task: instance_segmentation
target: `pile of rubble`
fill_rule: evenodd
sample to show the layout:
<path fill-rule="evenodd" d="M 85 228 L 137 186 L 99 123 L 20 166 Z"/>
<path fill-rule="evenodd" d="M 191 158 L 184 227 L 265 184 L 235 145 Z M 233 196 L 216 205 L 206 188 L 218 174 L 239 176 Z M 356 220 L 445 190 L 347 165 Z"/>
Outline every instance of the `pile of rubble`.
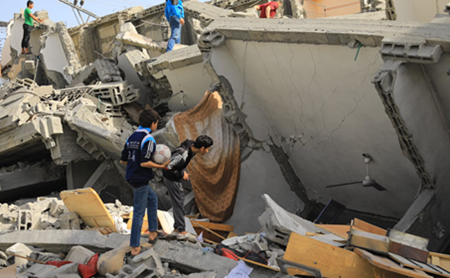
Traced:
<path fill-rule="evenodd" d="M 2 204 L 0 216 L 2 224 L 1 229 L 0 252 L 0 274 L 14 272 L 20 277 L 68 277 L 63 274 L 72 277 L 92 277 L 84 275 L 81 265 L 91 266 L 98 273 L 95 277 L 190 277 L 202 278 L 231 277 L 245 268 L 249 277 L 258 277 L 264 274 L 273 277 L 289 277 L 281 273 L 276 261 L 283 257 L 286 241 L 272 240 L 275 232 L 273 226 L 270 233 L 265 232 L 238 236 L 231 232 L 233 227 L 225 225 L 213 224 L 201 219 L 192 221 L 197 230 L 192 230 L 192 225 L 188 225 L 188 229 L 199 236 L 196 242 L 173 240 L 169 237 L 164 237 L 158 241 L 154 247 L 134 257 L 126 256 L 126 252 L 130 251 L 128 231 L 126 228 L 117 233 L 103 227 L 89 227 L 86 223 L 90 221 L 89 216 L 70 211 L 66 205 L 73 208 L 73 200 L 64 199 L 66 192 L 60 193 L 64 201 L 51 197 L 40 197 L 34 202 L 28 202 L 19 206 Z M 110 216 L 121 216 L 121 222 L 130 220 L 132 208 L 117 202 L 104 205 Z M 240 264 L 234 259 L 226 258 L 217 254 L 220 246 L 228 248 L 244 260 L 256 264 L 247 266 Z M 247 256 L 250 251 L 260 255 L 267 262 L 260 269 L 257 261 Z M 265 214 L 275 212 L 287 214 L 267 196 L 263 197 L 273 205 Z M 159 225 L 170 234 L 172 228 L 165 223 L 158 212 Z M 142 233 L 142 247 L 150 246 L 145 241 L 146 234 Z M 278 221 L 262 215 L 260 221 Z M 227 231 L 221 230 L 221 226 L 226 227 Z M 221 245 L 213 240 L 221 241 Z"/>
<path fill-rule="evenodd" d="M 188 230 L 195 226 L 193 233 L 199 235 L 195 241 L 177 240 L 170 237 L 171 227 L 166 214 L 158 211 L 158 219 L 162 233 L 167 232 L 169 236 L 160 235 L 160 239 L 152 247 L 147 241 L 147 235 L 143 228 L 141 246 L 146 248 L 138 255 L 130 257 L 129 237 L 125 228 L 118 233 L 101 226 L 90 227 L 85 223 L 98 223 L 103 216 L 81 213 L 83 204 L 77 204 L 65 197 L 75 192 L 66 191 L 61 193 L 62 201 L 55 198 L 38 198 L 36 202 L 29 202 L 19 206 L 2 204 L 1 222 L 17 223 L 17 228 L 1 232 L 0 250 L 0 277 L 27 277 L 31 278 L 70 277 L 144 278 L 159 277 L 169 278 L 182 277 L 198 278 L 277 277 L 294 277 L 290 275 L 303 275 L 317 277 L 418 277 L 422 278 L 450 276 L 449 259 L 447 255 L 427 251 L 428 239 L 400 232 L 393 229 L 385 230 L 356 218 L 350 225 L 316 224 L 284 210 L 267 195 L 262 196 L 267 207 L 258 219 L 262 227 L 260 232 L 238 236 L 232 232 L 233 226 L 210 223 L 204 219 L 190 218 Z M 108 209 L 107 216 L 121 215 L 121 223 L 130 225 L 132 209 L 117 202 L 103 206 Z M 23 225 L 21 220 L 25 212 L 40 220 Z M 73 215 L 77 216 L 67 221 Z"/>

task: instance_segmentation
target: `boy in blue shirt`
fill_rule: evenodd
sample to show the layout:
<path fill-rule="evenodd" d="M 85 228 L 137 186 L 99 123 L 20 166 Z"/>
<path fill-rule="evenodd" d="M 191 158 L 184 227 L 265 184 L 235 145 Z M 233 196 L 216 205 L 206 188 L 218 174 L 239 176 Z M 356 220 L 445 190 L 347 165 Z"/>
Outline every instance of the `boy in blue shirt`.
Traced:
<path fill-rule="evenodd" d="M 131 251 L 131 255 L 135 256 L 143 251 L 140 245 L 140 235 L 146 208 L 147 208 L 149 239 L 149 243 L 154 244 L 157 239 L 157 226 L 158 228 L 157 215 L 158 199 L 156 195 L 149 186 L 149 182 L 154 176 L 152 168 L 158 168 L 163 169 L 171 162 L 169 161 L 161 165 L 150 161 L 156 149 L 156 143 L 151 133 L 157 129 L 157 125 L 160 118 L 159 114 L 151 108 L 145 108 L 139 116 L 140 127 L 128 138 L 121 155 L 120 163 L 127 166 L 126 175 L 126 179 L 134 189 L 133 219 L 132 224 L 130 241 Z"/>
<path fill-rule="evenodd" d="M 185 24 L 184 17 L 184 9 L 182 4 L 182 0 L 166 0 L 165 15 L 170 25 L 171 29 L 171 36 L 169 40 L 167 45 L 166 52 L 168 52 L 172 50 L 175 44 L 175 43 L 179 44 L 181 40 L 181 26 Z"/>

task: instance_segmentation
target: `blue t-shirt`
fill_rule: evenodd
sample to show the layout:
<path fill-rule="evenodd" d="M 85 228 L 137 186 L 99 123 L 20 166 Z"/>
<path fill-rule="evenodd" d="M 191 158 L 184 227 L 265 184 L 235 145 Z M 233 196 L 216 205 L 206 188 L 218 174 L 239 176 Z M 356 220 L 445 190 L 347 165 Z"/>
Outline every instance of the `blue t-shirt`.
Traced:
<path fill-rule="evenodd" d="M 175 16 L 179 19 L 184 18 L 184 10 L 182 2 L 182 0 L 167 0 L 166 3 L 165 11 L 165 15 L 168 21 L 170 21 L 170 17 Z"/>
<path fill-rule="evenodd" d="M 121 161 L 127 161 L 126 179 L 133 187 L 140 187 L 148 183 L 154 176 L 152 169 L 141 167 L 140 164 L 150 161 L 156 149 L 156 142 L 151 133 L 151 129 L 147 128 L 139 127 L 128 139 L 122 152 Z"/>

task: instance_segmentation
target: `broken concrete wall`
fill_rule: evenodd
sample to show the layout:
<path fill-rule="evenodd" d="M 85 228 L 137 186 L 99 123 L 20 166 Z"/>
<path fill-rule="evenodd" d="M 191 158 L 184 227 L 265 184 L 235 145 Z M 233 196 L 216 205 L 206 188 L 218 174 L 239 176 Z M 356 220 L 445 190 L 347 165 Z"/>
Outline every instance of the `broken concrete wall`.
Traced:
<path fill-rule="evenodd" d="M 165 3 L 148 8 L 142 11 L 140 20 L 134 22 L 138 33 L 151 39 L 155 41 L 165 41 L 169 39 L 170 28 L 164 14 Z"/>
<path fill-rule="evenodd" d="M 351 209 L 400 218 L 414 199 L 419 181 L 411 164 L 403 155 L 395 133 L 370 81 L 377 73 L 383 62 L 376 47 L 378 39 L 366 40 L 367 45 L 374 46 L 362 48 L 355 62 L 356 50 L 346 46 L 343 38 L 332 39 L 329 28 L 327 36 L 331 40 L 323 40 L 320 35 L 311 34 L 295 37 L 301 40 L 333 45 L 313 45 L 306 43 L 277 43 L 290 40 L 281 34 L 285 30 L 292 34 L 293 26 L 278 25 L 277 21 L 270 21 L 265 28 L 274 32 L 245 31 L 254 23 L 256 28 L 257 20 L 217 19 L 204 33 L 205 44 L 199 43 L 206 62 L 212 66 L 207 70 L 215 81 L 214 75 L 223 77 L 230 84 L 233 94 L 226 96 L 235 100 L 252 134 L 253 140 L 275 145 L 283 149 L 309 198 L 324 203 L 332 198 Z M 371 188 L 364 188 L 362 184 L 330 189 L 324 186 L 338 183 L 362 181 L 366 175 L 362 153 L 372 154 L 374 162 L 370 164 L 370 172 L 378 182 L 387 188 L 388 192 L 378 192 Z M 291 193 L 287 187 L 284 192 L 286 199 Z M 305 28 L 300 27 L 299 32 L 305 32 Z"/>
<path fill-rule="evenodd" d="M 446 93 L 449 83 L 446 73 L 450 59 L 449 54 L 444 54 L 437 63 L 424 64 L 420 63 L 403 63 L 399 61 L 394 62 L 389 59 L 376 79 L 376 83 L 387 112 L 390 117 L 406 155 L 411 161 L 421 179 L 421 184 L 417 186 L 421 192 L 409 210 L 395 228 L 430 238 L 429 250 L 443 251 L 450 237 L 446 230 L 450 222 L 450 218 L 446 212 L 449 208 L 446 199 L 448 192 L 447 182 L 450 178 L 447 168 L 450 162 L 446 155 L 450 139 L 448 132 L 449 115 L 448 110 L 449 100 Z"/>
<path fill-rule="evenodd" d="M 211 82 L 211 78 L 203 68 L 201 51 L 194 45 L 176 51 L 172 51 L 154 60 L 145 61 L 136 66 L 142 73 L 147 82 L 148 86 L 152 88 L 155 93 L 151 96 L 154 105 L 164 102 L 168 102 L 170 111 L 185 111 L 195 106 L 202 98 Z"/>
<path fill-rule="evenodd" d="M 9 64 L 12 62 L 11 51 L 11 29 L 14 23 L 13 21 L 10 21 L 7 26 L 6 29 L 6 34 L 2 50 L 0 63 L 3 69 Z"/>
<path fill-rule="evenodd" d="M 50 191 L 64 188 L 65 184 L 65 168 L 57 165 L 51 161 L 42 161 L 34 164 L 26 164 L 22 162 L 17 165 L 13 165 L 6 167 L 0 169 L 0 188 L 1 192 L 0 197 L 0 202 L 6 202 L 13 199 L 17 199 L 26 197 L 26 191 L 43 192 L 41 191 L 52 192 Z"/>
<path fill-rule="evenodd" d="M 302 211 L 305 204 L 294 194 L 285 194 L 290 192 L 290 188 L 282 174 L 279 166 L 273 155 L 270 152 L 270 148 L 255 150 L 250 155 L 241 165 L 241 173 L 235 206 L 235 212 L 245 212 L 246 217 L 241 213 L 236 213 L 224 223 L 235 226 L 234 232 L 240 235 L 249 232 L 256 232 L 261 229 L 257 218 L 252 216 L 258 216 L 265 208 L 265 204 L 261 199 L 261 194 L 269 194 L 277 203 L 282 204 L 283 208 L 294 213 Z"/>
<path fill-rule="evenodd" d="M 85 25 L 76 27 L 69 29 L 69 33 L 73 40 L 78 51 L 78 55 L 83 66 L 93 63 L 97 59 L 107 57 L 112 57 L 113 44 L 122 24 L 126 21 L 137 16 L 144 9 L 141 7 L 134 7 L 117 13 L 108 15 L 94 21 L 90 22 Z"/>
<path fill-rule="evenodd" d="M 72 82 L 75 73 L 76 73 L 81 69 L 81 65 L 77 55 L 75 46 L 63 23 L 55 23 L 48 28 L 42 35 L 40 38 L 41 47 L 39 60 L 44 66 L 45 72 L 48 79 L 55 88 L 64 88 Z"/>

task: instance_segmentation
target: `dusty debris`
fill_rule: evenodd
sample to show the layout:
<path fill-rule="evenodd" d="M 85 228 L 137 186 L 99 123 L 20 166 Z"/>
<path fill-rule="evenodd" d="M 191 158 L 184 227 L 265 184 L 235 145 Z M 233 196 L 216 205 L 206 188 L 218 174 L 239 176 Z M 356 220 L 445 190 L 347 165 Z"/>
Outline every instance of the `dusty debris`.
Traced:
<path fill-rule="evenodd" d="M 170 26 L 163 15 L 164 3 L 148 8 L 134 7 L 67 29 L 63 23 L 53 23 L 45 11 L 35 13 L 47 21 L 33 30 L 29 55 L 20 55 L 19 45 L 23 15 L 17 13 L 7 25 L 7 34 L 1 60 L 2 74 L 9 78 L 0 88 L 0 273 L 17 273 L 26 277 L 82 277 L 83 264 L 109 278 L 162 277 L 220 278 L 235 275 L 281 277 L 307 273 L 316 277 L 368 277 L 374 273 L 381 277 L 450 277 L 447 256 L 429 250 L 445 250 L 449 238 L 446 195 L 448 152 L 446 117 L 445 70 L 450 39 L 449 15 L 440 15 L 430 23 L 395 22 L 396 17 L 406 19 L 399 1 L 360 1 L 334 9 L 328 7 L 310 8 L 311 1 L 284 1 L 274 20 L 261 21 L 249 0 L 200 2 L 185 1 L 186 23 L 182 29 L 181 42 L 171 53 L 165 53 Z M 132 218 L 133 191 L 125 179 L 125 169 L 118 161 L 123 145 L 138 126 L 139 111 L 150 105 L 162 116 L 158 131 L 153 134 L 157 142 L 173 148 L 186 138 L 205 133 L 211 134 L 219 144 L 212 149 L 208 160 L 198 157 L 189 167 L 190 181 L 183 182 L 187 230 L 198 238 L 192 242 L 175 240 L 162 234 L 174 231 L 171 204 L 159 170 L 150 184 L 158 196 L 158 217 L 161 238 L 153 248 L 125 261 Z M 360 155 L 368 152 L 374 157 L 369 178 L 374 176 L 387 192 L 374 192 L 363 182 L 352 183 L 365 175 Z M 326 190 L 328 184 L 357 185 Z M 148 233 L 145 218 L 141 238 Z M 328 18 L 311 19 L 311 14 L 322 15 Z M 419 194 L 410 184 L 420 184 Z M 372 220 L 388 230 L 370 224 Z M 419 8 L 418 0 L 409 4 Z"/>

